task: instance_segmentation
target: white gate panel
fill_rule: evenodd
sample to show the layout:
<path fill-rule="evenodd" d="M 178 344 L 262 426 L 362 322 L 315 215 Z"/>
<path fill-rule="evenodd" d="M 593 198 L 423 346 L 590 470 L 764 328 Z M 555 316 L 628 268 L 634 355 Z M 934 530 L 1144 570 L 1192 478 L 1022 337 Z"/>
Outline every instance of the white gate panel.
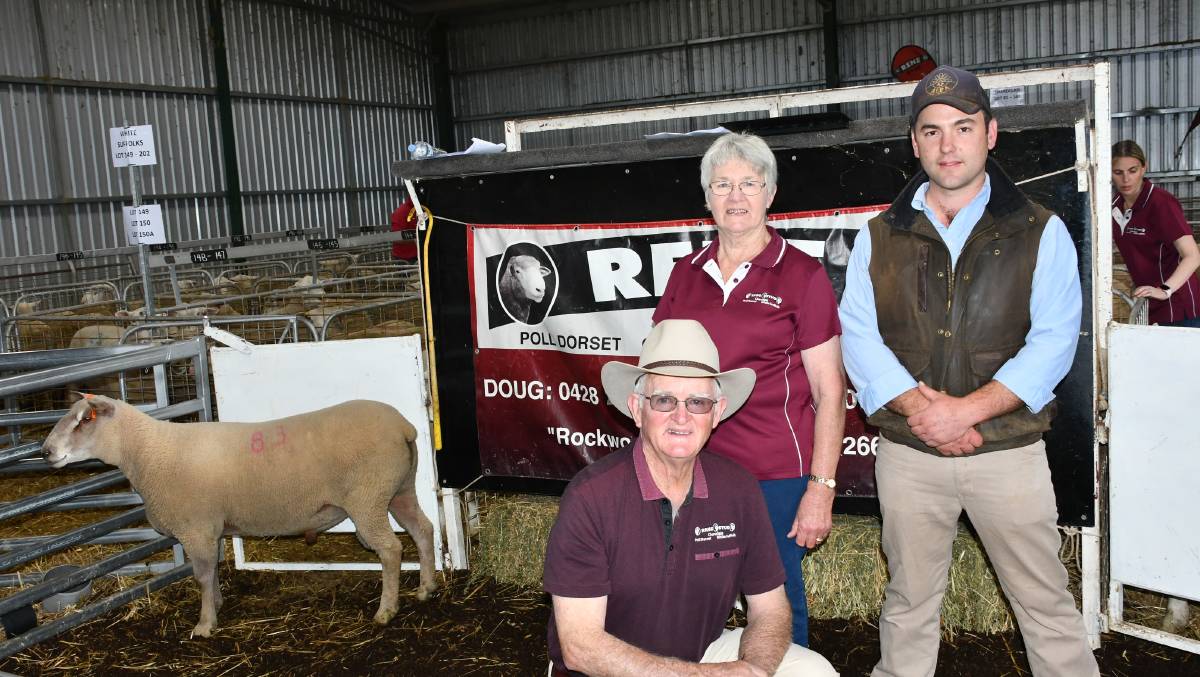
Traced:
<path fill-rule="evenodd" d="M 212 348 L 211 358 L 219 420 L 223 421 L 254 422 L 294 415 L 356 399 L 371 399 L 391 404 L 417 428 L 418 469 L 416 487 L 419 505 L 433 526 L 437 568 L 442 569 L 442 524 L 439 518 L 436 472 L 430 434 L 425 382 L 421 364 L 422 341 L 418 336 L 253 346 L 247 354 L 231 348 Z M 356 563 L 279 563 L 245 562 L 241 539 L 234 537 L 236 566 L 245 569 L 380 569 L 379 561 Z M 355 530 L 349 518 L 329 531 L 348 532 Z M 418 569 L 417 561 L 404 561 L 403 569 Z M 389 516 L 394 530 L 402 530 Z"/>
<path fill-rule="evenodd" d="M 1200 600 L 1200 529 L 1196 529 L 1197 489 L 1200 473 L 1200 330 L 1193 329 L 1112 324 L 1109 351 L 1110 456 L 1110 570 L 1113 583 L 1126 584 L 1182 598 Z"/>

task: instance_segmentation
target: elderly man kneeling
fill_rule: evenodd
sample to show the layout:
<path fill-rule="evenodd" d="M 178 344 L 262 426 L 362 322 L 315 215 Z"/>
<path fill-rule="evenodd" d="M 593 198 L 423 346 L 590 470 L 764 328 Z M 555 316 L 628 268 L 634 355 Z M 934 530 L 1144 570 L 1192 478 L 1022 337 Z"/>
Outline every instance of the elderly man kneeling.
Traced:
<path fill-rule="evenodd" d="M 736 463 L 702 450 L 717 423 L 733 414 L 748 398 L 755 382 L 754 371 L 745 368 L 721 372 L 717 349 L 700 323 L 691 320 L 664 320 L 649 333 L 637 367 L 616 361 L 604 365 L 601 378 L 610 402 L 633 419 L 641 432 L 631 448 L 607 456 L 577 473 L 564 494 L 558 517 L 549 537 L 543 585 L 554 601 L 548 636 L 552 675 L 801 675 L 819 677 L 838 674 L 821 655 L 791 643 L 790 609 L 784 590 L 785 576 L 758 481 Z M 726 630 L 724 624 L 739 592 L 746 595 L 748 624 L 744 629 Z"/>

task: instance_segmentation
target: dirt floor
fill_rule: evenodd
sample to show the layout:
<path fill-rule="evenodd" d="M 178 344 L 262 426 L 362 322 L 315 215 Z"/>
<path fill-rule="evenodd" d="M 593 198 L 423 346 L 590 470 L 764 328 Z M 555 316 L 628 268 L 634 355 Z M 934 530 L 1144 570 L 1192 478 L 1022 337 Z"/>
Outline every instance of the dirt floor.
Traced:
<path fill-rule="evenodd" d="M 375 626 L 370 620 L 379 598 L 378 573 L 287 573 L 237 571 L 226 565 L 220 571 L 225 604 L 220 613 L 220 626 L 212 639 L 190 639 L 190 630 L 198 615 L 198 591 L 191 580 L 176 584 L 140 602 L 0 662 L 0 671 L 29 675 L 542 675 L 546 664 L 545 629 L 550 607 L 542 592 L 457 575 L 427 603 L 418 603 L 411 595 L 402 599 L 399 615 L 386 627 Z M 1019 636 L 962 634 L 943 644 L 937 675 L 982 677 L 1030 674 Z M 1139 677 L 1200 675 L 1200 657 L 1118 634 L 1107 634 L 1098 655 L 1104 676 Z M 814 620 L 811 643 L 845 675 L 867 675 L 878 656 L 877 628 L 864 622 Z M 408 592 L 416 585 L 416 575 L 406 573 L 402 583 Z"/>

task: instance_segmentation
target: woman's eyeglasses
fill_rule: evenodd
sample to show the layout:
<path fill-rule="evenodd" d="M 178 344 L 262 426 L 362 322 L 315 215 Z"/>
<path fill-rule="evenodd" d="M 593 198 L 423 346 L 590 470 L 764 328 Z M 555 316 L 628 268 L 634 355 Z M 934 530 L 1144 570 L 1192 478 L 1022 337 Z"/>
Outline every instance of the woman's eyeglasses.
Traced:
<path fill-rule="evenodd" d="M 730 194 L 735 186 L 746 196 L 754 196 L 761 193 L 766 184 L 764 181 L 750 180 L 746 180 L 736 184 L 726 181 L 715 181 L 709 184 L 709 189 L 712 194 L 719 196 L 726 196 Z"/>

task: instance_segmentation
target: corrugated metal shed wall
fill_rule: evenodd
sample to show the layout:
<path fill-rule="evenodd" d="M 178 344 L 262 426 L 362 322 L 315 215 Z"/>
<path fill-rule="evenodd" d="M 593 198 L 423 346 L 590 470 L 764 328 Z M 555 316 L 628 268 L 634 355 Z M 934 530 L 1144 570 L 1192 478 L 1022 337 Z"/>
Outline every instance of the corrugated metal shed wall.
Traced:
<path fill-rule="evenodd" d="M 503 120 L 700 99 L 819 88 L 824 87 L 822 17 L 818 2 L 644 0 L 598 8 L 476 21 L 454 27 L 449 40 L 457 136 L 461 141 L 474 135 L 499 141 L 503 136 Z M 1200 4 L 1193 0 L 1006 0 L 983 2 L 964 0 L 840 0 L 838 6 L 840 75 L 844 86 L 892 81 L 889 62 L 896 49 L 908 43 L 924 46 L 936 60 L 984 73 L 1074 64 L 1105 58 L 1113 63 L 1114 138 L 1133 137 L 1146 146 L 1153 172 L 1177 171 L 1172 154 L 1200 101 Z M 631 139 L 648 132 L 712 127 L 716 119 L 696 120 L 525 135 L 523 145 L 528 148 Z M 1031 103 L 1090 97 L 1088 85 L 1029 87 L 1025 99 Z M 906 113 L 905 100 L 846 105 L 842 108 L 855 119 Z M 1200 172 L 1200 141 L 1192 141 L 1177 170 Z M 1194 175 L 1162 177 L 1176 182 L 1172 189 L 1188 196 Z"/>
<path fill-rule="evenodd" d="M 129 171 L 111 167 L 107 128 L 125 123 L 154 125 L 159 164 L 141 169 L 147 201 L 162 203 L 169 239 L 180 241 L 227 236 L 229 227 L 207 0 L 45 0 L 2 3 L 0 18 L 0 258 L 124 246 L 119 207 L 130 200 Z M 224 16 L 246 233 L 258 233 L 298 227 L 320 227 L 331 236 L 341 225 L 382 224 L 403 196 L 389 166 L 409 140 L 434 136 L 426 33 L 398 11 L 364 0 L 324 0 L 307 9 L 254 0 L 224 0 Z"/>
<path fill-rule="evenodd" d="M 170 235 L 179 241 L 228 233 L 207 9 L 205 0 L 46 0 L 5 3 L 0 12 L 0 257 L 122 245 L 117 208 L 130 192 L 127 172 L 110 167 L 105 130 L 124 121 L 155 124 L 160 165 L 143 170 L 147 192 L 163 204 Z M 380 223 L 401 196 L 388 167 L 409 140 L 434 137 L 427 36 L 397 12 L 367 0 L 323 0 L 306 8 L 258 0 L 225 0 L 225 17 L 247 232 Z M 500 141 L 507 118 L 823 87 L 824 62 L 820 7 L 815 0 L 644 0 L 568 10 L 555 9 L 455 25 L 447 34 L 458 142 L 474 136 Z M 988 72 L 1107 59 L 1114 63 L 1114 138 L 1133 137 L 1147 147 L 1153 172 L 1182 198 L 1199 199 L 1200 142 L 1190 142 L 1178 164 L 1171 155 L 1200 101 L 1200 6 L 1193 0 L 1012 0 L 972 3 L 961 0 L 905 0 L 885 5 L 867 0 L 841 0 L 839 8 L 841 78 L 846 85 L 888 81 L 890 55 L 902 44 L 921 43 L 940 61 Z M 526 136 L 526 147 L 621 140 L 649 132 L 714 126 L 719 119 L 709 118 Z M 1087 96 L 1085 88 L 1073 85 L 1030 89 L 1030 103 Z M 906 104 L 898 100 L 845 107 L 855 117 L 900 114 Z"/>
<path fill-rule="evenodd" d="M 498 141 L 503 139 L 503 119 L 689 100 L 697 98 L 797 89 L 797 84 L 815 86 L 821 83 L 820 12 L 815 3 L 786 0 L 750 0 L 734 3 L 717 0 L 652 0 L 458 26 L 449 32 L 448 45 L 458 142 L 464 143 L 474 136 Z M 619 140 L 657 131 L 677 131 L 692 128 L 688 122 L 668 122 L 617 128 L 596 128 L 583 131 L 530 135 L 526 148 Z"/>

